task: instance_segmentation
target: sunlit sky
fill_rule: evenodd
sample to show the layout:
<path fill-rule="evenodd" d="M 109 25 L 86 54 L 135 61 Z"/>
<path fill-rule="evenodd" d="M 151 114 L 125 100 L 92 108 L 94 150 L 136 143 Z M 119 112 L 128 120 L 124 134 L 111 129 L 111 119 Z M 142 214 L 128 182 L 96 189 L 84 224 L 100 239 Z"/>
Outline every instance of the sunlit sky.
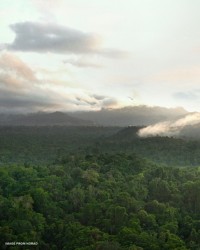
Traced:
<path fill-rule="evenodd" d="M 85 110 L 98 110 L 102 108 L 115 108 L 134 105 L 143 105 L 173 107 L 181 106 L 190 111 L 200 111 L 200 0 L 83 0 L 0 0 L 0 7 L 0 98 L 0 112 L 24 112 L 60 110 L 64 111 Z"/>

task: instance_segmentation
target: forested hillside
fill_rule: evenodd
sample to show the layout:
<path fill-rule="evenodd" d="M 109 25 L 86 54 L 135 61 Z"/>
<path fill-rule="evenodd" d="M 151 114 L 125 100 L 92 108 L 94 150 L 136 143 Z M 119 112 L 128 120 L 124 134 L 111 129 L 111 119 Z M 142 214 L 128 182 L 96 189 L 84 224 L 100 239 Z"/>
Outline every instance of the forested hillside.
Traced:
<path fill-rule="evenodd" d="M 163 164 L 163 163 L 170 166 L 196 166 L 200 165 L 200 141 L 198 137 L 184 137 L 186 136 L 178 137 L 171 137 L 167 136 L 163 137 L 159 136 L 142 138 L 138 136 L 138 132 L 141 127 L 129 127 L 120 130 L 116 133 L 108 137 L 96 144 L 102 152 L 125 152 L 130 153 L 134 152 L 138 154 L 142 157 L 144 157 L 156 162 L 156 163 Z"/>
<path fill-rule="evenodd" d="M 55 126 L 49 126 L 51 127 L 43 126 L 40 127 L 20 126 L 17 127 L 0 127 L 0 163 L 30 163 L 52 163 L 56 159 L 64 156 L 70 152 L 73 153 L 86 154 L 84 153 L 93 150 L 95 142 L 100 141 L 107 137 L 114 135 L 120 129 L 116 127 L 110 127 L 106 128 L 102 127 L 77 127 Z"/>
<path fill-rule="evenodd" d="M 0 170 L 1 186 L 1 200 L 0 205 L 1 215 L 0 239 L 2 247 L 5 241 L 32 241 L 40 243 L 37 249 L 64 249 L 68 250 L 111 249 L 144 249 L 148 250 L 155 249 L 199 249 L 200 241 L 200 200 L 199 196 L 200 186 L 200 168 L 164 168 L 142 159 L 133 154 L 98 154 L 81 157 L 74 155 L 70 155 L 55 164 L 38 166 L 34 165 L 2 166 Z"/>
<path fill-rule="evenodd" d="M 200 165 L 200 140 L 184 138 L 160 137 L 158 136 L 154 137 L 142 138 L 137 135 L 138 130 L 142 127 L 130 127 L 126 128 L 114 127 L 76 127 L 54 126 L 49 127 L 45 126 L 39 127 L 28 127 L 0 127 L 0 164 L 7 163 L 43 163 L 47 164 L 53 162 L 57 159 L 64 157 L 69 153 L 77 153 L 83 155 L 97 153 L 116 153 L 120 152 L 129 153 L 135 153 L 141 156 L 140 157 L 149 159 L 157 163 L 172 166 L 196 166 Z"/>
<path fill-rule="evenodd" d="M 38 242 L 37 246 L 31 246 L 30 249 L 103 250 L 172 250 L 182 250 L 187 249 L 198 250 L 200 246 L 200 170 L 199 141 L 193 141 L 166 137 L 138 138 L 137 133 L 139 127 L 123 129 L 112 127 L 108 128 L 100 127 L 84 127 L 80 128 L 64 127 L 1 127 L 0 132 L 1 145 L 0 150 L 1 157 L 0 176 L 0 239 L 1 249 L 8 249 L 4 242 Z M 13 248 L 10 249 L 22 249 L 17 246 Z"/>

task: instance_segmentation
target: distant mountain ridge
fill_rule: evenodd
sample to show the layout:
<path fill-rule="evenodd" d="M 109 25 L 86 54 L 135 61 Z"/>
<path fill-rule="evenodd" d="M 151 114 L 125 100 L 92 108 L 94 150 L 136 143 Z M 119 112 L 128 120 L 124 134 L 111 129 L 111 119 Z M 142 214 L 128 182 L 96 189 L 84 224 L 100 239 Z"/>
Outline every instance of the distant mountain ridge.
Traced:
<path fill-rule="evenodd" d="M 164 121 L 169 120 L 175 120 L 189 113 L 181 107 L 175 108 L 152 107 L 141 105 L 139 106 L 134 106 L 126 107 L 118 109 L 103 109 L 99 111 L 80 111 L 69 114 L 74 117 L 89 120 L 99 125 L 108 126 L 122 126 L 122 127 L 131 125 L 132 126 L 145 126 Z"/>
<path fill-rule="evenodd" d="M 94 125 L 93 122 L 73 117 L 68 114 L 61 112 L 55 111 L 57 112 L 49 113 L 41 112 L 29 114 L 13 114 L 8 115 L 4 114 L 0 115 L 0 125 L 9 126 L 90 126 Z"/>
<path fill-rule="evenodd" d="M 59 111 L 48 113 L 50 112 L 40 112 L 28 114 L 0 114 L 0 126 L 118 126 L 125 127 L 130 125 L 133 126 L 145 126 L 159 122 L 170 120 L 174 120 L 188 114 L 188 112 L 182 108 L 167 108 L 159 107 L 137 106 L 131 106 L 118 109 L 103 109 L 99 111 L 90 111 L 64 112 L 59 112 Z"/>

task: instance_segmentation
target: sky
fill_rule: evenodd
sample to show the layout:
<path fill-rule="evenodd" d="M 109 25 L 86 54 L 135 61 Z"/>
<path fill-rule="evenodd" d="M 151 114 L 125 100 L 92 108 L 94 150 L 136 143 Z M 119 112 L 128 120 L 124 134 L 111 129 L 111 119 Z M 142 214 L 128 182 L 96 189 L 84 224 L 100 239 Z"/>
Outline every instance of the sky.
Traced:
<path fill-rule="evenodd" d="M 1 19 L 0 26 L 1 33 L 0 40 L 0 112 L 19 112 L 54 111 L 99 110 L 103 108 L 118 108 L 126 106 L 141 105 L 171 107 L 183 107 L 189 111 L 200 111 L 200 17 L 199 13 L 200 5 L 200 0 L 89 0 L 0 0 L 0 15 Z"/>

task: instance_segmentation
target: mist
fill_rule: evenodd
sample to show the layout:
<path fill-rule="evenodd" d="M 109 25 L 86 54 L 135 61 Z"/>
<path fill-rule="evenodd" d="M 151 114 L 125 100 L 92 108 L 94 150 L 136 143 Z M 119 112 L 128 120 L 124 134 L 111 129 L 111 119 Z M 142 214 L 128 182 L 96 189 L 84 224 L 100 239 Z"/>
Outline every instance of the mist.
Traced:
<path fill-rule="evenodd" d="M 188 126 L 192 126 L 197 124 L 200 123 L 200 113 L 196 113 L 198 112 L 190 114 L 189 114 L 182 118 L 178 119 L 174 121 L 166 121 L 157 123 L 146 127 L 141 129 L 138 131 L 138 135 L 141 137 L 161 136 L 178 136 L 184 128 Z"/>

